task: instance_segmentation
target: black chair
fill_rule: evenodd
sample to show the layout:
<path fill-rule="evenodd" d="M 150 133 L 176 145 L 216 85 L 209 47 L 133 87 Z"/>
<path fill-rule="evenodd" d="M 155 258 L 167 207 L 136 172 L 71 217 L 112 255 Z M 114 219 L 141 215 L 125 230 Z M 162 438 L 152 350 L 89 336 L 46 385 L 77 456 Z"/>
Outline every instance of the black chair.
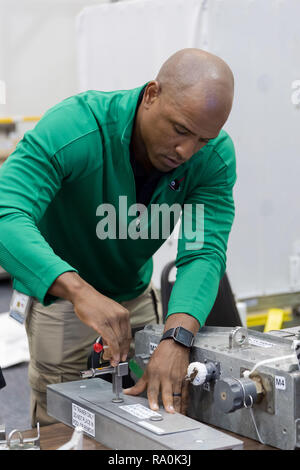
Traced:
<path fill-rule="evenodd" d="M 210 313 L 206 321 L 205 326 L 233 327 L 238 326 L 243 326 L 241 320 L 230 284 L 226 272 L 220 282 L 217 297 Z M 161 275 L 161 295 L 163 314 L 163 323 L 165 320 L 168 309 L 168 304 L 174 282 L 169 280 L 170 271 L 175 267 L 175 262 L 173 261 L 167 264 L 164 268 Z"/>
<path fill-rule="evenodd" d="M 6 383 L 4 377 L 2 373 L 1 366 L 0 368 L 0 389 L 5 387 L 6 385 Z"/>

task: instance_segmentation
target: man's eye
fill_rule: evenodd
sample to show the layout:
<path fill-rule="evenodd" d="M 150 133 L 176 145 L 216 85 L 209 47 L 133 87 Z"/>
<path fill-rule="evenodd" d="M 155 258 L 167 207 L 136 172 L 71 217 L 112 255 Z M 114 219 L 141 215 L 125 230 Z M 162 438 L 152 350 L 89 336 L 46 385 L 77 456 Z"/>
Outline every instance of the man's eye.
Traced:
<path fill-rule="evenodd" d="M 175 128 L 174 126 L 176 132 L 181 135 L 186 135 L 187 133 L 188 132 L 183 129 L 181 129 L 175 126 Z"/>

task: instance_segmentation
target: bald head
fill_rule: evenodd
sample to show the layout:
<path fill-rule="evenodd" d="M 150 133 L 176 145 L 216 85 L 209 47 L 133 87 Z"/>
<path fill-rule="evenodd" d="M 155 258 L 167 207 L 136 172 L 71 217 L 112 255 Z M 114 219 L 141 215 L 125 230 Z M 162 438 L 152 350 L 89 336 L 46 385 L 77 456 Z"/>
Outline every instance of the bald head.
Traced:
<path fill-rule="evenodd" d="M 220 58 L 212 54 L 200 49 L 188 48 L 179 51 L 172 55 L 162 66 L 156 78 L 160 87 L 161 93 L 165 94 L 177 101 L 181 102 L 188 96 L 192 96 L 194 100 L 199 100 L 199 105 L 205 108 L 205 112 L 214 112 L 221 113 L 225 122 L 230 112 L 232 104 L 234 89 L 234 78 L 231 70 L 227 64 Z"/>
<path fill-rule="evenodd" d="M 133 133 L 133 148 L 144 167 L 150 171 L 153 167 L 164 172 L 170 171 L 188 160 L 210 141 L 216 138 L 228 117 L 232 106 L 234 84 L 233 75 L 229 67 L 223 60 L 216 56 L 200 49 L 183 49 L 172 55 L 162 66 L 155 80 L 150 81 L 145 88 L 143 98 L 138 110 Z"/>

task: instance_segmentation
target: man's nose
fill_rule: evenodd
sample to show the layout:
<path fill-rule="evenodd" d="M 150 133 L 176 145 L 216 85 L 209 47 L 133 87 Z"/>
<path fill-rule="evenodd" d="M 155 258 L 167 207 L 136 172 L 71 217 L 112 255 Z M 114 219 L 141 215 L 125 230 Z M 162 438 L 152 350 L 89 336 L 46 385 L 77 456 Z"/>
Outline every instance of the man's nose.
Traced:
<path fill-rule="evenodd" d="M 188 161 L 196 151 L 195 146 L 195 142 L 191 140 L 187 139 L 186 140 L 181 142 L 176 146 L 175 150 L 178 157 L 182 162 Z"/>

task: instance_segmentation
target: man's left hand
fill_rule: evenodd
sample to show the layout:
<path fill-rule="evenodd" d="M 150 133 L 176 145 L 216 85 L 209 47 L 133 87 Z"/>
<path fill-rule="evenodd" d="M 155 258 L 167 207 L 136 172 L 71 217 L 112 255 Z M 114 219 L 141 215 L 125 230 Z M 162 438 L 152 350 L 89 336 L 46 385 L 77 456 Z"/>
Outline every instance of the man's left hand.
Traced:
<path fill-rule="evenodd" d="M 172 339 L 168 339 L 161 342 L 155 350 L 141 379 L 132 387 L 123 391 L 124 394 L 133 395 L 140 395 L 147 387 L 147 394 L 150 408 L 156 412 L 159 408 L 158 400 L 160 391 L 165 411 L 172 413 L 176 411 L 186 415 L 188 403 L 188 384 L 184 379 L 187 373 L 187 369 L 189 364 L 189 349 L 177 344 Z"/>
<path fill-rule="evenodd" d="M 124 394 L 133 395 L 140 395 L 147 387 L 147 394 L 150 408 L 156 412 L 159 408 L 158 400 L 160 392 L 164 407 L 167 412 L 173 413 L 176 411 L 186 415 L 188 404 L 188 384 L 184 379 L 187 373 L 189 362 L 190 349 L 178 344 L 171 338 L 162 341 L 156 348 L 142 377 L 134 386 L 123 391 Z M 195 334 L 199 331 L 200 326 L 198 321 L 193 317 L 187 314 L 181 313 L 177 313 L 169 316 L 166 322 L 164 331 L 178 326 L 182 326 Z"/>

